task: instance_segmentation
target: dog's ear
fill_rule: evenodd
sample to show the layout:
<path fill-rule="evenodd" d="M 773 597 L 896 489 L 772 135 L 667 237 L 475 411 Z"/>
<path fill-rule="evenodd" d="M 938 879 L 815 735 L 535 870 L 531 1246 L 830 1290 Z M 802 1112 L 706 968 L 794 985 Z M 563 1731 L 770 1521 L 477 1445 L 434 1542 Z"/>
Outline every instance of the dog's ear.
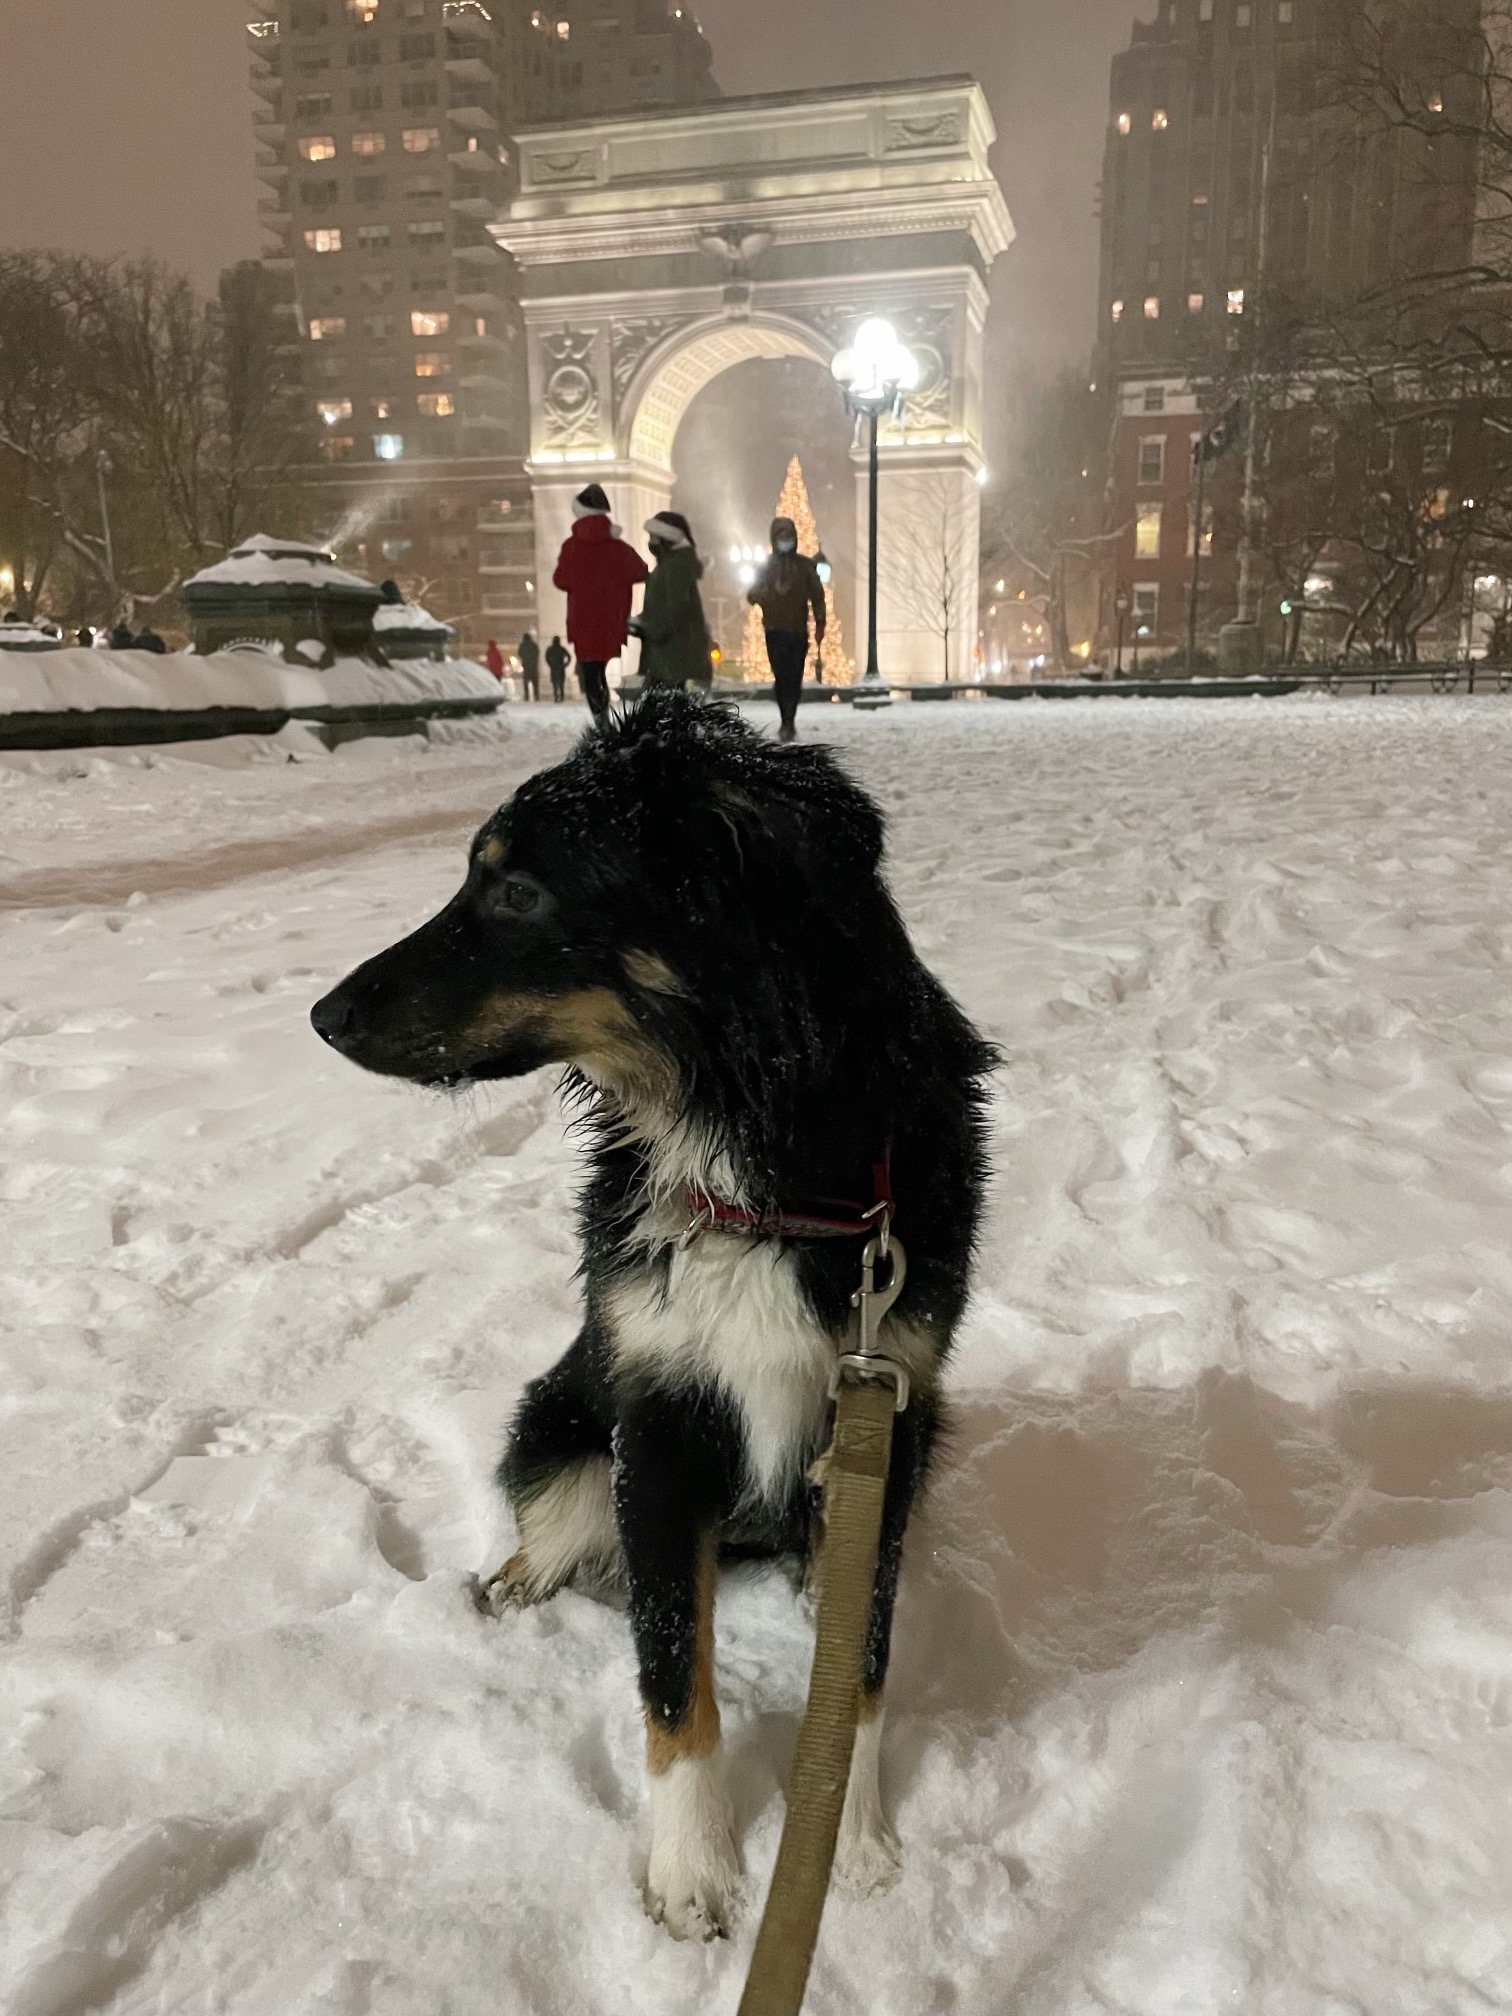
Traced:
<path fill-rule="evenodd" d="M 885 840 L 885 821 L 875 803 L 848 779 L 825 751 L 787 751 L 759 781 L 716 780 L 707 796 L 713 816 L 725 825 L 739 844 L 777 852 L 793 861 L 843 868 L 852 873 L 875 874 L 880 866 Z"/>

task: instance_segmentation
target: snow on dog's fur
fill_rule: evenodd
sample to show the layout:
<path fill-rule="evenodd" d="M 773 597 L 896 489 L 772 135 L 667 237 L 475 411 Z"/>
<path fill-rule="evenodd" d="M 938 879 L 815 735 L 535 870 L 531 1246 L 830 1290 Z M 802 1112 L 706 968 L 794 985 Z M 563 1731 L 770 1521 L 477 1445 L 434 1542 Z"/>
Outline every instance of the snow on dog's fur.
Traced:
<path fill-rule="evenodd" d="M 829 1437 L 828 1382 L 859 1279 L 860 1239 L 772 1238 L 714 1229 L 686 1239 L 696 1198 L 718 1197 L 764 1218 L 838 1199 L 869 1207 L 885 1166 L 909 1262 L 905 1287 L 884 1331 L 884 1349 L 909 1366 L 914 1399 L 897 1424 L 863 1677 L 862 1730 L 840 1847 L 840 1877 L 867 1891 L 886 1886 L 898 1864 L 877 1788 L 881 1704 L 904 1531 L 940 1426 L 939 1374 L 966 1299 L 983 1175 L 979 1087 L 993 1055 L 917 957 L 882 879 L 883 817 L 822 747 L 775 748 L 718 706 L 662 690 L 585 740 L 567 761 L 527 782 L 477 835 L 464 888 L 435 920 L 356 971 L 312 1011 L 320 1035 L 366 1069 L 449 1087 L 565 1064 L 584 1103 L 590 1166 L 580 1208 L 587 1304 L 582 1332 L 564 1357 L 526 1389 L 499 1472 L 518 1519 L 519 1550 L 493 1584 L 500 1607 L 547 1600 L 572 1578 L 623 1574 L 639 1661 L 653 1796 L 648 1905 L 678 1934 L 714 1935 L 729 1922 L 739 1870 L 718 1763 L 719 1717 L 713 1691 L 713 1603 L 719 1555 L 807 1556 L 819 1533 L 811 1470 Z"/>

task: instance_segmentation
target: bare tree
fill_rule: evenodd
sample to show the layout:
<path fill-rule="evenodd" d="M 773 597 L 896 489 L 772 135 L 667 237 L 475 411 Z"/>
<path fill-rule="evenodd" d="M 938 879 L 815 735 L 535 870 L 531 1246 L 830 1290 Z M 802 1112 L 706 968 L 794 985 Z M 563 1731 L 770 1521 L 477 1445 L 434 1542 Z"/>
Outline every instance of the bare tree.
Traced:
<path fill-rule="evenodd" d="M 969 508 L 957 479 L 943 473 L 929 473 L 911 480 L 909 490 L 910 513 L 885 542 L 882 558 L 883 574 L 899 607 L 924 630 L 940 640 L 944 680 L 949 681 L 953 675 L 951 646 L 966 606 L 974 549 L 968 517 Z"/>

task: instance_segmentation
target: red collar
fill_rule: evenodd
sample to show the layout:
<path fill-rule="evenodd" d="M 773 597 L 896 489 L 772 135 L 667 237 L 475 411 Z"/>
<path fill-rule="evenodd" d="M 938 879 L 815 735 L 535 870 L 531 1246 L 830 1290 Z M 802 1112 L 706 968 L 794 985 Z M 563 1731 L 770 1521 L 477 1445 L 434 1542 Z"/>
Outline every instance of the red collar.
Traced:
<path fill-rule="evenodd" d="M 869 1207 L 847 1200 L 824 1198 L 812 1199 L 812 1208 L 761 1212 L 692 1190 L 689 1194 L 689 1237 L 704 1231 L 720 1231 L 760 1238 L 814 1239 L 869 1236 L 891 1222 L 895 1212 L 891 1178 L 891 1152 L 873 1170 L 874 1203 Z"/>

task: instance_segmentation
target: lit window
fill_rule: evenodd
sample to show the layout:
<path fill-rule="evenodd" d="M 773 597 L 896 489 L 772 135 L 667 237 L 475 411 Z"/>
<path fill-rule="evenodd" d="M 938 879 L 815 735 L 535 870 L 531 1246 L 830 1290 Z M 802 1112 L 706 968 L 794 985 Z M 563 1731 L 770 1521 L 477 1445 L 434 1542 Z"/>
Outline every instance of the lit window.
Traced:
<path fill-rule="evenodd" d="M 402 458 L 404 451 L 403 436 L 393 433 L 380 433 L 373 437 L 374 456 L 379 460 L 392 461 Z"/>
<path fill-rule="evenodd" d="M 555 24 L 555 32 L 559 40 L 566 41 L 570 39 L 571 25 L 568 20 L 558 20 Z"/>
<path fill-rule="evenodd" d="M 1143 310 L 1145 319 L 1149 321 L 1157 321 L 1160 317 L 1160 298 L 1156 294 L 1145 297 Z"/>
<path fill-rule="evenodd" d="M 407 558 L 412 550 L 413 542 L 406 538 L 389 538 L 382 541 L 380 548 L 383 560 L 393 562 Z"/>
<path fill-rule="evenodd" d="M 1116 123 L 1118 132 L 1125 136 L 1129 135 L 1132 129 L 1131 115 L 1125 111 L 1118 115 Z"/>
<path fill-rule="evenodd" d="M 448 393 L 430 393 L 417 395 L 417 403 L 420 414 L 429 417 L 449 417 L 456 411 L 453 397 Z"/>
<path fill-rule="evenodd" d="M 1125 310 L 1125 301 L 1119 297 L 1111 302 L 1111 317 L 1116 324 L 1122 320 Z"/>
<path fill-rule="evenodd" d="M 1159 592 L 1158 584 L 1135 585 L 1133 616 L 1136 636 L 1143 638 L 1155 636 L 1158 628 Z"/>
<path fill-rule="evenodd" d="M 352 417 L 352 403 L 349 399 L 318 401 L 317 410 L 324 425 L 329 429 Z"/>
<path fill-rule="evenodd" d="M 1246 290 L 1242 287 L 1228 289 L 1227 297 L 1227 311 L 1230 315 L 1239 316 L 1245 312 Z"/>
<path fill-rule="evenodd" d="M 374 398 L 372 402 L 373 418 L 381 420 L 386 420 L 393 417 L 393 401 L 387 398 Z"/>
<path fill-rule="evenodd" d="M 305 231 L 304 240 L 306 247 L 311 251 L 322 254 L 339 252 L 342 248 L 342 234 L 340 228 L 325 227 Z"/>
<path fill-rule="evenodd" d="M 1428 95 L 1427 103 L 1429 111 L 1435 115 L 1442 115 L 1444 111 L 1444 99 L 1441 91 L 1435 90 Z"/>
<path fill-rule="evenodd" d="M 312 318 L 309 324 L 309 333 L 311 340 L 317 341 L 328 340 L 344 337 L 346 332 L 346 321 L 344 317 Z"/>
<path fill-rule="evenodd" d="M 322 135 L 301 138 L 299 142 L 299 151 L 302 158 L 310 162 L 319 162 L 334 159 L 337 151 L 334 137 Z"/>
<path fill-rule="evenodd" d="M 1166 444 L 1164 436 L 1142 437 L 1139 446 L 1138 480 L 1141 485 L 1148 486 L 1159 485 L 1164 481 Z"/>
<path fill-rule="evenodd" d="M 446 335 L 449 329 L 449 316 L 448 312 L 415 310 L 410 317 L 412 333 L 418 337 L 432 337 Z"/>
<path fill-rule="evenodd" d="M 341 461 L 349 459 L 353 453 L 355 445 L 354 437 L 326 435 L 321 437 L 317 445 L 323 457 L 330 461 Z"/>
<path fill-rule="evenodd" d="M 353 154 L 366 157 L 381 155 L 385 152 L 386 141 L 384 133 L 380 131 L 364 131 L 353 134 L 351 144 Z"/>
<path fill-rule="evenodd" d="M 479 338 L 486 338 L 488 334 L 488 324 L 486 318 L 480 316 L 474 318 L 474 334 Z"/>
<path fill-rule="evenodd" d="M 444 353 L 434 352 L 417 352 L 414 361 L 414 376 L 425 378 L 448 375 L 451 368 L 450 358 Z"/>
<path fill-rule="evenodd" d="M 1137 506 L 1135 551 L 1137 557 L 1143 559 L 1156 559 L 1160 558 L 1163 507 L 1158 504 Z"/>
<path fill-rule="evenodd" d="M 440 131 L 436 128 L 403 129 L 402 136 L 402 144 L 405 151 L 412 154 L 422 154 L 437 150 L 440 146 Z"/>
<path fill-rule="evenodd" d="M 1194 291 L 1188 294 L 1187 304 L 1189 315 L 1199 315 L 1203 313 L 1205 306 L 1205 295 L 1199 291 Z"/>
<path fill-rule="evenodd" d="M 1169 114 L 1164 108 L 1158 108 L 1152 114 L 1152 129 L 1158 132 L 1166 131 L 1169 127 Z"/>
<path fill-rule="evenodd" d="M 375 20 L 378 10 L 378 0 L 347 0 L 347 12 L 354 24 L 361 26 L 369 25 Z"/>

